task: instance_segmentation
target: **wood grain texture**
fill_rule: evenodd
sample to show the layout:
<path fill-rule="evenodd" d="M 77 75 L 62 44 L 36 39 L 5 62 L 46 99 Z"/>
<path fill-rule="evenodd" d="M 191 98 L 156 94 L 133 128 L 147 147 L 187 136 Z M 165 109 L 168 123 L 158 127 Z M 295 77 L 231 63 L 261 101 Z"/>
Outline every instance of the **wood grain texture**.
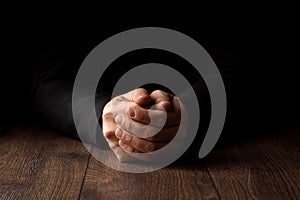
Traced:
<path fill-rule="evenodd" d="M 273 134 L 256 138 L 241 144 L 233 144 L 213 151 L 207 160 L 206 159 L 208 169 L 217 189 L 221 199 L 296 199 L 300 199 L 300 143 L 292 139 L 285 133 L 280 134 Z"/>
<path fill-rule="evenodd" d="M 174 165 L 168 167 L 154 172 L 139 174 L 120 172 L 105 166 L 93 157 L 91 157 L 81 195 L 81 199 L 150 199 L 219 199 L 208 174 L 205 168 L 200 164 L 191 165 L 187 163 Z M 92 150 L 97 151 L 97 148 Z"/>
<path fill-rule="evenodd" d="M 105 166 L 90 155 L 80 142 L 69 139 L 45 128 L 31 127 L 20 127 L 9 131 L 5 130 L 0 131 L 0 199 L 99 199 L 209 199 L 300 199 L 300 129 L 296 130 L 258 135 L 246 141 L 233 144 L 228 144 L 213 150 L 208 157 L 196 163 L 188 162 L 182 163 L 178 162 L 158 171 L 141 174 L 136 174 L 120 172 Z M 99 149 L 93 148 L 93 153 L 98 153 Z"/>
<path fill-rule="evenodd" d="M 79 142 L 61 136 L 44 128 L 23 128 L 14 128 L 8 133 L 0 135 L 0 199 L 78 199 L 89 157 L 89 154 L 83 146 Z"/>

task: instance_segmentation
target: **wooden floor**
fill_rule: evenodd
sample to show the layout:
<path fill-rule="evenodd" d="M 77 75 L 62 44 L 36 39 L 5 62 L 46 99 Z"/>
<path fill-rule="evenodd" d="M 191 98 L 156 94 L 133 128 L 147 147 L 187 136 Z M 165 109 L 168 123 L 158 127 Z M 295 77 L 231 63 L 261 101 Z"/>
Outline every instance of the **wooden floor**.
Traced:
<path fill-rule="evenodd" d="M 141 199 L 264 199 L 300 199 L 300 134 L 299 130 L 285 131 L 271 135 L 265 135 L 253 138 L 241 143 L 229 145 L 215 149 L 206 159 L 196 163 L 174 164 L 161 170 L 144 174 L 134 174 L 115 171 L 105 166 L 92 157 L 80 142 L 69 139 L 45 128 L 37 127 L 20 127 L 0 132 L 0 199 L 116 199 L 120 200 Z"/>

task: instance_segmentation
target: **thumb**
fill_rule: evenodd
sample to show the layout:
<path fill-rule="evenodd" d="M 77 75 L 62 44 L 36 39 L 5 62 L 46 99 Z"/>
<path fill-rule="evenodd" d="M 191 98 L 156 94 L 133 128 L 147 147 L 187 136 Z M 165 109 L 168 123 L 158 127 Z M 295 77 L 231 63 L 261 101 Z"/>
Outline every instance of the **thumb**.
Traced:
<path fill-rule="evenodd" d="M 173 110 L 173 103 L 172 105 L 173 99 L 173 95 L 172 95 L 160 90 L 155 90 L 150 94 L 151 100 L 155 102 L 157 109 L 161 110 L 164 109 L 167 111 L 169 111 Z"/>
<path fill-rule="evenodd" d="M 132 95 L 130 101 L 135 103 L 141 106 L 146 106 L 150 104 L 152 100 L 151 99 L 150 95 L 148 94 L 147 90 L 146 90 L 142 88 L 138 88 L 134 90 Z"/>

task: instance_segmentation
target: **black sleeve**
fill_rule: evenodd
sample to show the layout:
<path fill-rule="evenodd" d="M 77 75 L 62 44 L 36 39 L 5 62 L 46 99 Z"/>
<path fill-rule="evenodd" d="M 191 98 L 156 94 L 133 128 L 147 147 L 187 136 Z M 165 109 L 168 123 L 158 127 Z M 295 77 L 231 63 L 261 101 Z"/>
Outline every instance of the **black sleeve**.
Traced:
<path fill-rule="evenodd" d="M 65 47 L 68 45 L 59 45 L 54 42 L 47 41 L 41 43 L 41 55 L 36 65 L 34 73 L 33 96 L 34 105 L 38 115 L 50 126 L 62 134 L 68 137 L 79 139 L 78 135 L 75 128 L 72 112 L 72 92 L 74 80 L 83 58 L 82 56 L 77 56 L 75 51 L 72 52 L 72 47 Z M 101 90 L 97 90 L 96 98 L 95 100 L 96 104 L 95 106 L 98 119 L 100 120 L 102 110 L 106 103 L 110 100 L 110 96 Z M 79 126 L 82 126 L 86 123 L 80 123 L 82 121 L 87 119 L 91 114 L 85 112 L 85 103 L 88 99 L 94 97 L 85 96 L 83 93 L 81 102 L 75 106 L 81 107 L 80 116 L 75 116 L 79 122 Z M 94 127 L 86 127 L 86 135 L 85 142 L 92 144 L 97 144 L 97 139 L 101 134 L 95 136 L 95 131 L 91 131 Z"/>
<path fill-rule="evenodd" d="M 87 48 L 84 53 L 80 45 L 73 47 L 69 44 L 65 44 L 61 46 L 55 45 L 55 42 L 45 42 L 41 47 L 41 57 L 38 62 L 35 72 L 34 85 L 34 100 L 36 109 L 41 117 L 52 127 L 66 136 L 79 139 L 74 125 L 74 121 L 72 113 L 72 92 L 74 80 L 80 65 L 91 48 Z M 200 125 L 199 132 L 204 133 L 209 123 L 210 109 L 210 102 L 209 95 L 204 82 L 193 74 L 198 74 L 191 70 L 185 70 L 185 63 L 177 57 L 165 52 L 159 51 L 155 54 L 154 50 L 148 49 L 149 50 L 138 51 L 127 54 L 113 62 L 110 67 L 103 75 L 99 82 L 100 86 L 97 90 L 95 107 L 97 112 L 97 116 L 100 122 L 101 113 L 104 106 L 111 99 L 110 95 L 116 81 L 127 71 L 133 67 L 148 62 L 160 62 L 164 61 L 177 69 L 188 77 L 192 84 L 198 98 L 200 99 L 201 115 L 207 117 L 202 117 L 202 125 Z M 231 108 L 227 111 L 235 113 L 233 110 L 239 110 L 239 106 L 240 102 L 236 100 L 237 94 L 240 94 L 238 83 L 240 82 L 239 77 L 242 77 L 238 71 L 240 67 L 235 60 L 229 55 L 222 53 L 223 51 L 216 50 L 210 52 L 218 67 L 224 80 L 227 94 L 229 108 L 233 104 L 234 109 Z M 79 122 L 83 121 L 81 129 L 86 132 L 87 136 L 84 141 L 95 144 L 99 141 L 105 141 L 102 139 L 95 138 L 103 135 L 101 134 L 95 135 L 95 127 L 87 126 L 87 120 L 91 117 L 89 113 L 85 113 L 85 104 L 91 97 L 84 95 L 84 90 L 82 93 L 82 102 L 78 106 L 81 111 L 80 116 L 75 116 Z M 161 88 L 155 86 L 152 90 Z M 240 116 L 237 113 L 233 116 Z M 204 134 L 197 134 L 202 137 Z"/>

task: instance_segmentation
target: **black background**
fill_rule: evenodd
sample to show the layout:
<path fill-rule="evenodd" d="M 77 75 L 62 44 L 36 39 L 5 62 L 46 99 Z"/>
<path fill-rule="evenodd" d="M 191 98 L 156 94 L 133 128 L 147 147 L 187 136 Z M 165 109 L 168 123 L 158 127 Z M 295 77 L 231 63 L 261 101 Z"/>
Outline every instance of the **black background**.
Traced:
<path fill-rule="evenodd" d="M 82 13 L 78 12 L 77 18 L 66 14 L 66 17 L 53 17 L 56 12 L 52 11 L 50 17 L 45 17 L 40 13 L 29 15 L 21 13 L 5 15 L 3 19 L 1 50 L 2 57 L 0 70 L 1 80 L 0 90 L 1 94 L 0 106 L 1 112 L 1 126 L 27 122 L 38 119 L 34 116 L 31 101 L 31 89 L 32 73 L 36 61 L 40 54 L 39 49 L 42 40 L 49 38 L 60 40 L 66 39 L 76 46 L 74 42 L 79 38 L 95 38 L 100 42 L 112 35 L 131 28 L 150 26 L 164 27 L 174 29 L 186 34 L 199 42 L 203 47 L 210 46 L 209 54 L 220 49 L 229 53 L 239 60 L 241 69 L 248 75 L 240 78 L 247 83 L 247 87 L 241 93 L 249 95 L 240 97 L 245 104 L 242 108 L 245 109 L 243 117 L 254 125 L 259 124 L 268 128 L 276 128 L 297 126 L 299 121 L 299 99 L 299 49 L 297 23 L 297 18 L 292 11 L 286 10 L 284 14 L 280 10 L 270 13 L 265 10 L 259 13 L 254 9 L 244 15 L 242 10 L 228 18 L 228 13 L 217 15 L 217 11 L 204 16 L 193 11 L 194 15 L 182 17 L 186 13 L 178 12 L 175 17 L 167 15 L 154 16 L 153 12 L 144 18 L 138 14 L 127 20 L 122 19 L 124 15 L 115 11 L 108 14 L 83 18 Z M 111 14 L 117 16 L 115 20 L 110 17 Z M 242 97 L 250 99 L 243 101 Z"/>

